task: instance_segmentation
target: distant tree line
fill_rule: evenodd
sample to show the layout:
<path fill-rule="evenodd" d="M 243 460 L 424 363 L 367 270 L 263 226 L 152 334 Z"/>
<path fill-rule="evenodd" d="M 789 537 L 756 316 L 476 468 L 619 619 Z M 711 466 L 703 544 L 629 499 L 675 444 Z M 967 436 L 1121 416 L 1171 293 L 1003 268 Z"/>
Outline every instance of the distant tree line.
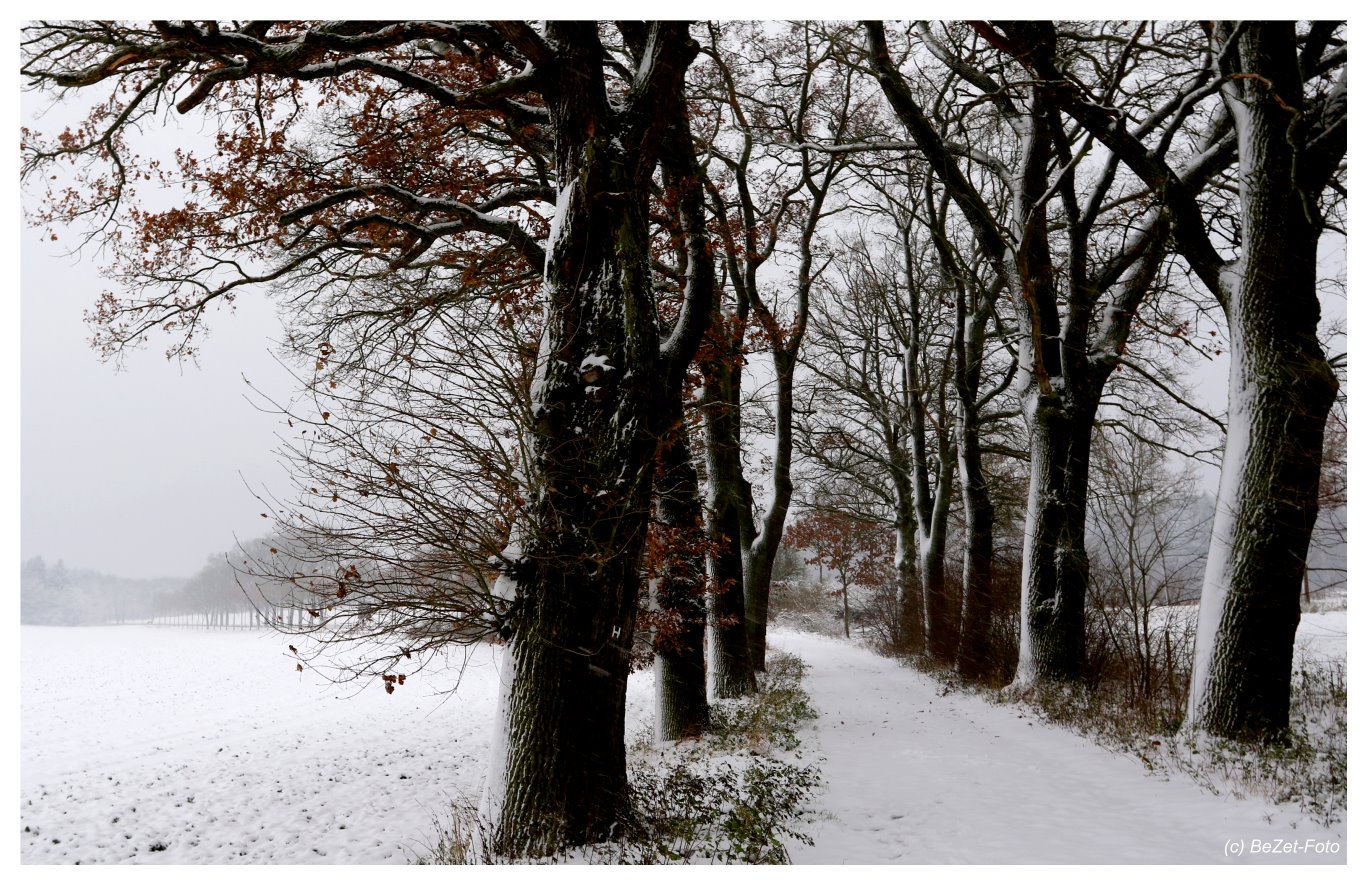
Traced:
<path fill-rule="evenodd" d="M 288 592 L 260 582 L 242 582 L 231 561 L 232 552 L 211 555 L 203 567 L 190 578 L 126 578 L 87 569 L 68 568 L 61 560 L 50 566 L 41 555 L 32 557 L 22 563 L 20 586 L 20 618 L 22 625 L 73 626 L 137 623 L 175 616 L 194 616 L 207 625 L 224 622 L 223 615 L 262 612 L 285 621 L 296 621 L 300 618 L 280 611 L 288 605 Z"/>
<path fill-rule="evenodd" d="M 123 623 L 149 619 L 158 612 L 168 610 L 170 601 L 181 592 L 186 582 L 184 578 L 161 578 L 143 579 L 119 577 L 87 569 L 67 568 L 62 560 L 50 565 L 39 555 L 22 562 L 20 579 L 20 619 L 23 624 L 61 626 Z"/>

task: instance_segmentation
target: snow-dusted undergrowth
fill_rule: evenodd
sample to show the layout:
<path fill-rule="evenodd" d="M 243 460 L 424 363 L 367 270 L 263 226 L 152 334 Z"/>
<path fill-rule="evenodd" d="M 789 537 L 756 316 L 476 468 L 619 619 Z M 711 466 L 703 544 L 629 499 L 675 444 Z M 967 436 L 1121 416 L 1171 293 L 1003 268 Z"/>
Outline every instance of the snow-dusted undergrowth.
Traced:
<path fill-rule="evenodd" d="M 1009 694 L 1001 699 L 1020 702 L 1052 724 L 1068 727 L 1109 747 L 1131 754 L 1157 774 L 1186 777 L 1217 795 L 1250 796 L 1295 807 L 1326 827 L 1341 824 L 1347 812 L 1347 765 L 1346 611 L 1340 609 L 1303 614 L 1298 632 L 1291 693 L 1290 726 L 1280 741 L 1257 747 L 1182 731 L 1180 709 L 1189 676 L 1190 649 L 1176 653 L 1172 671 L 1157 672 L 1158 690 L 1152 700 L 1125 694 L 1135 687 L 1124 682 L 1125 666 L 1140 667 L 1133 647 L 1106 646 L 1110 666 L 1093 676 L 1097 683 L 1086 688 L 1040 686 L 1021 699 Z M 1155 608 L 1150 625 L 1156 638 L 1169 631 L 1189 637 L 1198 616 L 1194 605 Z"/>
<path fill-rule="evenodd" d="M 757 693 L 741 699 L 714 701 L 711 710 L 711 727 L 703 739 L 654 744 L 649 733 L 638 732 L 627 752 L 632 812 L 617 841 L 568 850 L 552 856 L 530 859 L 537 864 L 646 864 L 788 863 L 790 845 L 811 845 L 804 826 L 812 816 L 810 802 L 821 781 L 819 764 L 802 751 L 802 734 L 816 714 L 802 685 L 806 667 L 798 657 L 786 654 L 770 655 L 767 672 L 759 675 Z M 491 820 L 472 800 L 456 802 L 448 821 L 438 822 L 440 836 L 432 851 L 418 862 L 442 864 L 502 864 L 529 860 L 495 855 L 486 848 L 494 841 Z"/>

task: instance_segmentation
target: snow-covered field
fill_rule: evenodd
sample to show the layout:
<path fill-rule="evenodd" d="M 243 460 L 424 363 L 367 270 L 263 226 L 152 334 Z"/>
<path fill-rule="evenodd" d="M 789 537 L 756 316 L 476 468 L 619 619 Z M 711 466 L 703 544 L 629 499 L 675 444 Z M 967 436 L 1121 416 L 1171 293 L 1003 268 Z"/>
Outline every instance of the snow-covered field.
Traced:
<path fill-rule="evenodd" d="M 1297 635 L 1297 651 L 1310 659 L 1346 661 L 1347 653 L 1347 610 L 1339 610 L 1302 615 Z"/>
<path fill-rule="evenodd" d="M 453 796 L 477 796 L 497 693 L 493 651 L 473 653 L 454 695 L 452 674 L 419 675 L 389 696 L 379 687 L 333 687 L 312 672 L 298 673 L 279 636 L 163 627 L 23 628 L 21 634 L 21 857 L 25 863 L 401 863 L 423 853 Z M 1326 832 L 1289 809 L 1211 796 L 1186 780 L 1149 777 L 1139 762 L 975 697 L 941 696 L 934 681 L 844 641 L 777 630 L 772 644 L 802 656 L 811 666 L 808 688 L 821 715 L 808 744 L 825 758 L 826 787 L 810 830 L 815 847 L 793 846 L 793 860 L 812 863 L 1095 862 L 1345 861 L 1344 826 Z M 1253 840 L 1320 840 L 1340 846 L 1336 854 L 1253 855 Z M 638 733 L 649 723 L 651 675 L 632 677 L 628 714 Z M 1324 624 L 1326 643 L 1342 633 L 1341 621 Z M 1244 840 L 1242 857 L 1226 857 L 1231 840 Z"/>

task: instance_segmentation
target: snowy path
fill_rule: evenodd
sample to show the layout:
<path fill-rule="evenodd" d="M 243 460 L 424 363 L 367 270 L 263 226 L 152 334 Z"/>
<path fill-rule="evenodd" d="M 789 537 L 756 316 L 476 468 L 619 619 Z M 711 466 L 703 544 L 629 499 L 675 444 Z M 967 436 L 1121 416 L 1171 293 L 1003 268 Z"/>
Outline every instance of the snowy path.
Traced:
<path fill-rule="evenodd" d="M 1213 796 L 1184 778 L 1149 777 L 1139 761 L 1107 751 L 1074 734 L 1026 718 L 1016 709 L 961 695 L 940 696 L 934 680 L 849 643 L 809 634 L 773 633 L 772 646 L 799 654 L 810 666 L 807 687 L 820 714 L 814 750 L 824 756 L 828 793 L 817 801 L 827 814 L 810 828 L 815 847 L 795 846 L 794 863 L 1088 863 L 1222 863 L 1228 839 L 1245 840 L 1245 861 L 1344 862 L 1346 855 L 1345 826 L 1326 831 L 1289 809 Z M 1301 840 L 1327 839 L 1343 846 L 1337 855 L 1251 856 L 1251 840 Z"/>

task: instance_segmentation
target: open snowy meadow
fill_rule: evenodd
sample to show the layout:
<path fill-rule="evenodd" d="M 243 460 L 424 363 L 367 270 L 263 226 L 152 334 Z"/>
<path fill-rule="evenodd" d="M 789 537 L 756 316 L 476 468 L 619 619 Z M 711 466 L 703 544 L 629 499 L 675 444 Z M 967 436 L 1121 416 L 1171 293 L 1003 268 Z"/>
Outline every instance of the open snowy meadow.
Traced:
<path fill-rule="evenodd" d="M 21 857 L 27 863 L 405 863 L 426 854 L 454 798 L 478 795 L 497 694 L 496 651 L 484 646 L 470 653 L 457 687 L 454 669 L 420 674 L 390 695 L 380 686 L 331 685 L 312 671 L 297 672 L 285 638 L 271 634 L 164 627 L 49 628 L 22 627 Z M 798 654 L 810 665 L 807 687 L 820 716 L 804 740 L 823 763 L 824 784 L 806 829 L 816 844 L 790 846 L 794 863 L 1110 862 L 1344 862 L 1346 824 L 1325 830 L 1290 807 L 1210 795 L 1185 778 L 1150 776 L 1140 762 L 1043 723 L 1018 708 L 963 695 L 944 695 L 934 680 L 849 642 L 780 630 L 771 637 L 772 646 Z M 1301 635 L 1319 652 L 1342 654 L 1344 612 L 1305 616 Z M 633 676 L 628 701 L 629 731 L 644 735 L 651 718 L 652 675 Z M 1279 842 L 1294 855 L 1256 850 Z"/>

